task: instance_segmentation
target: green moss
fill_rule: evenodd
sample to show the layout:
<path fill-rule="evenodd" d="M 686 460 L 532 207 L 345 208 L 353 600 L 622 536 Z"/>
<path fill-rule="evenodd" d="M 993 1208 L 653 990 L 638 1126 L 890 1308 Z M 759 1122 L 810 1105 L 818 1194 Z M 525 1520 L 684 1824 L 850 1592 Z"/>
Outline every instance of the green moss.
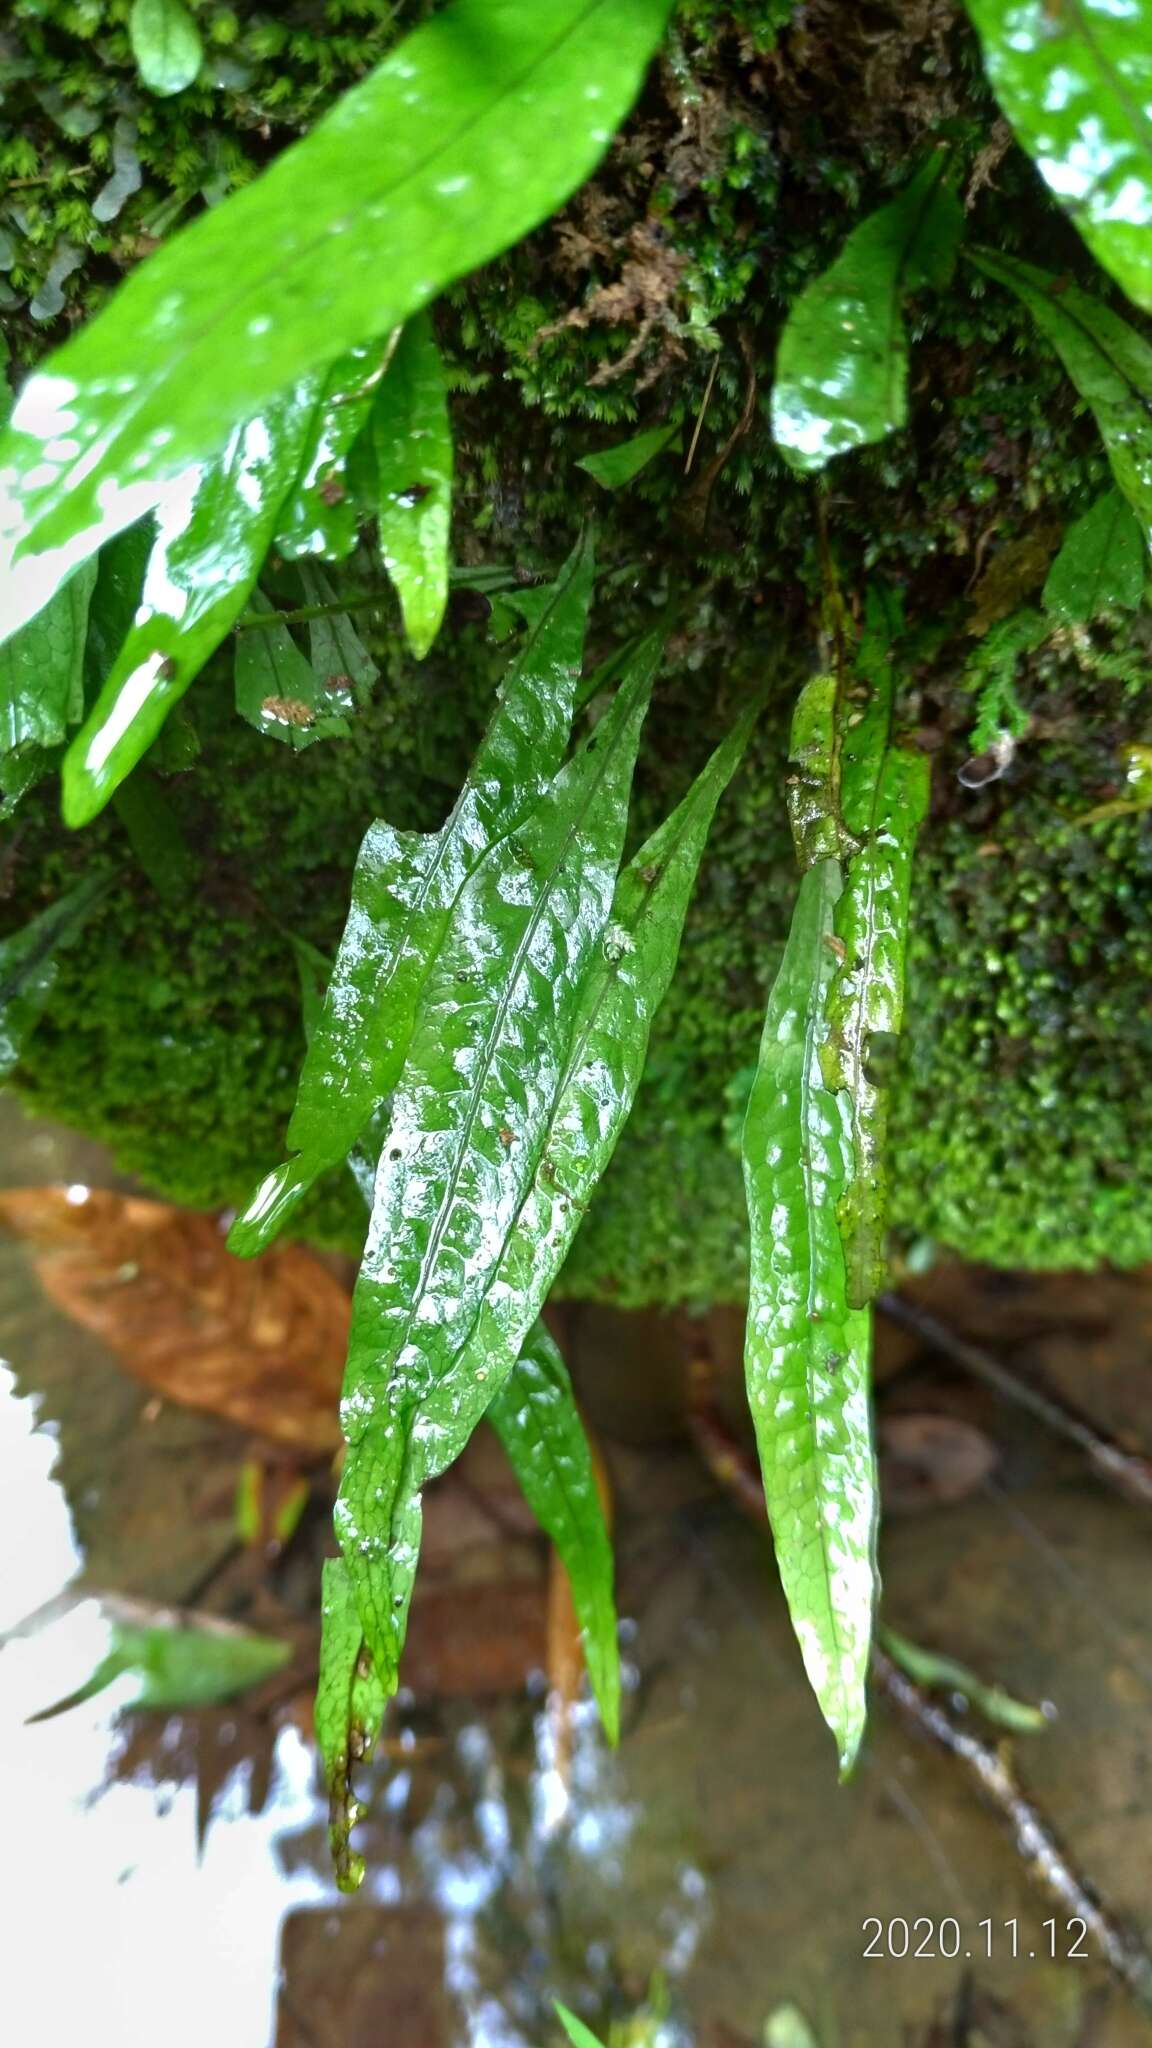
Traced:
<path fill-rule="evenodd" d="M 458 458 L 456 558 L 531 571 L 556 565 L 585 512 L 598 516 L 603 577 L 592 652 L 635 628 L 674 590 L 683 608 L 641 769 L 639 824 L 672 804 L 744 691 L 769 668 L 780 674 L 778 709 L 722 810 L 633 1121 L 570 1261 L 566 1286 L 627 1301 L 734 1298 L 742 1288 L 745 1232 L 739 1169 L 728 1140 L 796 885 L 780 795 L 787 705 L 817 648 L 817 492 L 776 458 L 766 418 L 771 365 L 784 308 L 857 220 L 904 179 L 930 140 L 947 132 L 968 178 L 995 122 L 964 21 L 949 4 L 810 0 L 792 22 L 784 0 L 683 0 L 662 62 L 597 179 L 534 238 L 447 295 L 436 316 L 452 369 Z M 837 465 L 825 503 L 829 535 L 850 598 L 877 572 L 900 587 L 913 626 L 907 712 L 939 744 L 935 810 L 918 872 L 907 1054 L 895 1107 L 894 1216 L 900 1230 L 1006 1263 L 1072 1264 L 1152 1258 L 1152 1110 L 1144 1115 L 1149 947 L 1139 914 L 1150 840 L 1139 820 L 1087 835 L 1065 821 L 1111 790 L 1122 740 L 1146 737 L 1140 705 L 1149 660 L 1142 643 L 1056 637 L 1009 680 L 1030 729 L 1010 776 L 981 795 L 957 784 L 976 710 L 962 683 L 970 586 L 1007 546 L 1085 509 L 1107 470 L 1091 421 L 1017 306 L 961 269 L 949 293 L 913 305 L 914 370 L 908 430 Z M 200 750 L 167 736 L 157 761 L 166 798 L 201 867 L 187 902 L 160 901 L 137 868 L 115 816 L 77 843 L 60 833 L 47 786 L 27 800 L 6 870 L 5 928 L 30 915 L 85 863 L 119 871 L 99 916 L 62 961 L 57 996 L 18 1077 L 30 1101 L 105 1138 L 153 1186 L 195 1205 L 234 1202 L 279 1155 L 301 1050 L 291 933 L 335 947 L 359 833 L 377 811 L 399 825 L 435 823 L 450 801 L 500 661 L 476 625 L 457 624 L 419 670 L 384 637 L 385 679 L 354 741 L 293 757 L 232 718 L 225 661 L 186 700 Z M 135 83 L 125 29 L 128 0 L 18 0 L 0 36 L 0 176 L 22 181 L 0 201 L 0 258 L 17 352 L 28 359 L 97 301 L 155 237 L 250 176 L 385 48 L 395 29 L 387 0 L 194 7 L 210 53 L 203 80 L 176 100 L 152 101 Z M 1020 155 L 1010 152 L 974 198 L 970 233 L 1092 280 L 1081 249 Z M 665 419 L 700 433 L 692 474 L 669 452 L 614 501 L 573 468 L 578 455 Z M 357 1196 L 341 1179 L 321 1191 L 305 1223 L 317 1237 L 353 1245 L 362 1225 Z M 120 149 L 142 180 L 105 222 L 92 209 Z M 43 286 L 54 273 L 62 311 L 44 318 Z"/>

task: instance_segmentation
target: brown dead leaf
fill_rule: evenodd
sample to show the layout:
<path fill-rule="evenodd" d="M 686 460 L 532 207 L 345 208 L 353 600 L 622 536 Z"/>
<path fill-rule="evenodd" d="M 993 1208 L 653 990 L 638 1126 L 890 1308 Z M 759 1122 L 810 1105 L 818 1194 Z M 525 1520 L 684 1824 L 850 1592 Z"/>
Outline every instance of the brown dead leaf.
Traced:
<path fill-rule="evenodd" d="M 51 1300 L 69 1317 L 98 1336 L 132 1374 L 174 1402 L 207 1410 L 292 1448 L 322 1457 L 339 1447 L 338 1405 L 351 1306 L 345 1289 L 315 1256 L 299 1246 L 278 1247 L 249 1262 L 230 1255 L 215 1217 L 104 1190 L 47 1187 L 0 1191 L 0 1225 L 32 1245 L 38 1278 Z"/>

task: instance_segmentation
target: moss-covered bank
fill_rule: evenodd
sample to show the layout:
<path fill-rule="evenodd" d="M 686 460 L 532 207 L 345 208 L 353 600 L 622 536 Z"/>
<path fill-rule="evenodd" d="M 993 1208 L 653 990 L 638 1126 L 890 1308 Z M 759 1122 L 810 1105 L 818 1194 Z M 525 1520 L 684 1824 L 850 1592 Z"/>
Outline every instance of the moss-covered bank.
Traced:
<path fill-rule="evenodd" d="M 819 494 L 778 462 L 766 426 L 772 351 L 784 308 L 859 216 L 909 174 L 929 139 L 951 138 L 964 168 L 972 234 L 1099 283 L 995 118 L 966 28 L 947 0 L 812 0 L 795 13 L 780 0 L 686 0 L 643 101 L 595 182 L 523 248 L 448 295 L 436 317 L 456 382 L 457 559 L 531 575 L 554 566 L 585 513 L 598 513 L 604 577 L 594 630 L 604 646 L 676 589 L 682 608 L 642 770 L 640 811 L 646 823 L 680 791 L 739 696 L 768 670 L 777 678 L 775 710 L 722 811 L 632 1127 L 577 1244 L 567 1284 L 629 1301 L 738 1295 L 745 1233 L 731 1132 L 795 883 L 782 805 L 782 739 L 790 695 L 816 655 Z M 875 575 L 901 590 L 909 623 L 904 711 L 936 759 L 934 808 L 917 874 L 911 1012 L 895 1117 L 894 1219 L 901 1232 L 1006 1263 L 1063 1264 L 1152 1257 L 1152 1112 L 1146 1102 L 1150 943 L 1141 906 L 1152 843 L 1141 819 L 1088 832 L 1073 821 L 1119 783 L 1121 742 L 1145 734 L 1143 639 L 1058 635 L 1020 665 L 1015 687 L 1032 724 L 1007 777 L 979 792 L 958 783 L 975 709 L 960 674 L 989 621 L 1032 598 L 1064 524 L 1087 505 L 1106 472 L 1092 424 L 1016 307 L 961 270 L 950 292 L 914 307 L 913 417 L 905 434 L 834 469 L 821 516 L 850 599 Z M 292 935 L 335 946 L 359 832 L 377 810 L 399 824 L 435 823 L 449 802 L 502 658 L 463 594 L 445 639 L 421 669 L 403 659 L 387 615 L 367 625 L 386 672 L 357 738 L 293 756 L 234 720 L 225 661 L 197 684 L 153 783 L 197 857 L 196 877 L 165 898 L 143 874 L 115 814 L 76 842 L 56 824 L 51 784 L 34 791 L 6 832 L 0 913 L 8 929 L 53 895 L 77 866 L 106 862 L 117 876 L 99 914 L 62 960 L 57 992 L 18 1078 L 28 1099 L 105 1137 L 149 1182 L 195 1204 L 234 1201 L 278 1154 L 301 1049 Z M 28 360 L 98 301 L 152 240 L 256 170 L 387 44 L 391 9 L 381 4 L 195 7 L 210 54 L 203 81 L 175 101 L 149 101 L 133 80 L 122 0 L 18 0 L 0 39 L 6 137 L 0 143 L 0 273 L 14 353 Z M 690 475 L 672 452 L 612 501 L 573 468 L 579 454 L 666 419 L 701 431 Z M 315 1233 L 348 1243 L 360 1227 L 353 1190 L 334 1184 L 310 1212 Z M 344 573 L 360 589 L 373 567 L 364 557 Z"/>

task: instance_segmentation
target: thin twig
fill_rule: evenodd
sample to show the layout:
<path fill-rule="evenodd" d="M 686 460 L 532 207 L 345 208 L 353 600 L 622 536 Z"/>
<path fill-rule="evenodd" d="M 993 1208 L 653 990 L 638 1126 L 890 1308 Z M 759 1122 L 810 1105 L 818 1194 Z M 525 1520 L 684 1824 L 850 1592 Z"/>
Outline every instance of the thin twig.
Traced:
<path fill-rule="evenodd" d="M 1127 1450 L 1063 1402 L 1022 1379 L 984 1349 L 962 1338 L 919 1305 L 887 1292 L 879 1297 L 876 1306 L 889 1320 L 912 1332 L 941 1354 L 1044 1422 L 1051 1430 L 1077 1445 L 1101 1477 L 1118 1491 L 1143 1504 L 1152 1504 L 1152 1460 L 1137 1452 Z"/>
<path fill-rule="evenodd" d="M 872 1675 L 887 1697 L 919 1732 L 962 1763 L 984 1799 L 1006 1821 L 1018 1853 L 1033 1879 L 1073 1918 L 1081 1921 L 1111 1970 L 1126 1986 L 1142 2009 L 1152 2013 L 1152 1959 L 1132 1934 L 1115 1923 L 1089 1885 L 1076 1874 L 1065 1851 L 1041 1814 L 1021 1789 L 1005 1748 L 996 1749 L 956 1725 L 945 1710 L 901 1671 L 882 1649 L 873 1646 Z"/>

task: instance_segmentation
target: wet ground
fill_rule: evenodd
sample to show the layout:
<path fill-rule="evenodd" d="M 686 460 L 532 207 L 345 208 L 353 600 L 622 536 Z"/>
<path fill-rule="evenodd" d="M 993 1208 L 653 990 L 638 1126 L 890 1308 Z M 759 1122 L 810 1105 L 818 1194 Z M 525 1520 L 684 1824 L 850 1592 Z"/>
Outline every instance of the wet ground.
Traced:
<path fill-rule="evenodd" d="M 0 1239 L 0 1541 L 0 1634 L 79 1577 L 79 1600 L 0 1652 L 0 1803 L 4 1818 L 0 2039 L 122 2048 L 483 2048 L 553 2048 L 555 1995 L 620 2044 L 759 2045 L 767 2015 L 790 2001 L 824 2048 L 1119 2048 L 1152 2040 L 1152 2025 L 1094 1959 L 1063 1953 L 1079 1944 L 959 1769 L 878 1701 L 860 1770 L 845 1788 L 799 1668 L 763 1533 L 710 1473 L 685 1425 L 687 1361 L 707 1346 L 718 1408 L 741 1426 L 733 1318 L 701 1326 L 576 1308 L 562 1335 L 614 1483 L 629 1689 L 620 1754 L 609 1758 L 582 1709 L 564 1770 L 543 1699 L 547 1560 L 487 1439 L 433 1495 L 409 1678 L 371 1784 L 367 1885 L 351 1902 L 333 1888 L 306 1721 L 318 1509 L 270 1573 L 237 1556 L 234 1494 L 255 1440 L 231 1424 L 159 1401 L 43 1298 L 24 1250 Z M 1056 1710 L 1049 1727 L 1012 1745 L 1022 1782 L 1116 1916 L 1152 1936 L 1152 1513 L 1105 1489 L 1073 1447 L 888 1328 L 878 1360 L 890 1509 L 883 1542 L 886 1616 L 895 1629 Z M 913 1284 L 934 1311 L 1111 1428 L 1152 1448 L 1152 1285 L 1146 1276 L 1020 1280 L 943 1268 Z M 174 1720 L 121 1715 L 115 1691 L 33 1727 L 24 1717 L 69 1690 L 98 1656 L 102 1592 L 208 1605 L 293 1634 L 299 1654 L 287 1687 L 262 1703 Z M 100 1158 L 6 1111 L 5 1183 L 111 1180 Z M 909 1475 L 906 1451 L 928 1417 L 965 1425 Z M 949 1457 L 967 1441 L 987 1453 L 958 1481 Z"/>

